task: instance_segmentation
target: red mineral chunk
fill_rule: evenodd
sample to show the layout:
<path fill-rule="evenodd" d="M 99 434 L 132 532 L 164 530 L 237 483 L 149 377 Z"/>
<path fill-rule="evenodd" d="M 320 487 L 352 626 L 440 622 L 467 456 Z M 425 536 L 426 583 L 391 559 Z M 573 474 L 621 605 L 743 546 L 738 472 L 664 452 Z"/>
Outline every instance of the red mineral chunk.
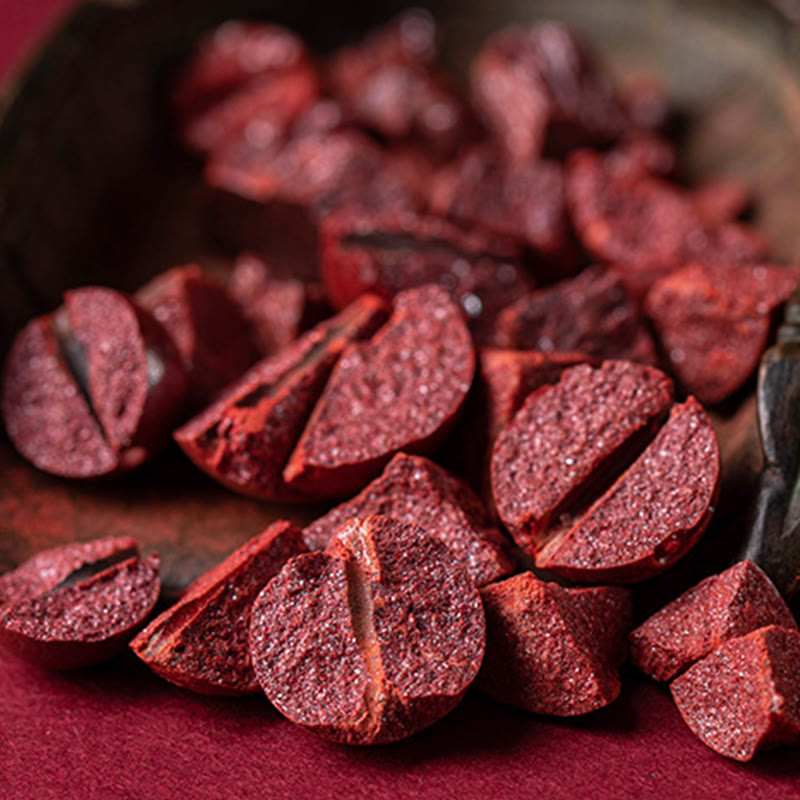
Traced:
<path fill-rule="evenodd" d="M 800 279 L 800 268 L 763 265 L 716 266 L 693 264 L 667 275 L 654 284 L 647 296 L 645 306 L 673 372 L 684 386 L 706 404 L 719 403 L 738 390 L 753 373 L 768 342 L 776 312 L 788 299 Z"/>
<path fill-rule="evenodd" d="M 629 590 L 613 587 L 574 590 L 539 580 L 529 571 L 483 588 L 481 592 L 486 614 L 487 635 L 486 654 L 475 685 L 499 701 L 536 713 L 564 716 L 580 715 L 604 707 L 618 697 L 621 687 L 618 669 L 625 657 L 624 639 L 633 617 Z"/>
<path fill-rule="evenodd" d="M 257 692 L 259 688 L 250 660 L 248 639 L 252 604 L 258 594 L 289 559 L 307 551 L 300 530 L 287 521 L 278 521 L 237 550 L 211 571 L 200 577 L 187 588 L 178 602 L 151 622 L 130 644 L 136 655 L 158 674 L 172 683 L 202 694 L 240 695 Z"/>
<path fill-rule="evenodd" d="M 340 359 L 283 474 L 289 487 L 318 498 L 351 496 L 378 474 L 396 452 L 431 453 L 449 432 L 464 402 L 474 374 L 475 360 L 471 338 L 460 311 L 443 289 L 432 285 L 399 293 L 390 319 L 370 341 L 350 346 Z"/>
<path fill-rule="evenodd" d="M 155 278 L 139 290 L 136 298 L 167 330 L 180 353 L 189 382 L 189 402 L 194 409 L 207 404 L 219 390 L 240 376 L 257 358 L 244 317 L 221 283 L 204 273 L 199 266 L 191 265 L 171 269 Z"/>
<path fill-rule="evenodd" d="M 563 276 L 573 271 L 577 263 L 576 252 L 567 224 L 563 169 L 558 162 L 545 160 L 528 163 L 508 162 L 490 147 L 472 148 L 459 159 L 438 171 L 429 189 L 430 205 L 434 212 L 468 225 L 478 225 L 490 231 L 518 239 L 534 252 L 536 273 L 544 278 Z"/>
<path fill-rule="evenodd" d="M 462 308 L 478 339 L 490 337 L 498 312 L 534 284 L 520 268 L 519 248 L 513 241 L 478 231 L 466 231 L 440 218 L 405 212 L 386 212 L 382 214 L 368 214 L 351 211 L 330 215 L 321 221 L 320 230 L 322 276 L 333 304 L 341 309 L 364 292 L 372 292 L 390 300 L 404 290 L 435 283 L 445 289 Z"/>
<path fill-rule="evenodd" d="M 749 761 L 757 750 L 800 744 L 800 689 L 797 676 L 797 665 L 800 661 L 800 633 L 775 626 L 767 626 L 723 644 L 704 659 L 691 667 L 671 684 L 672 695 L 685 722 L 703 743 L 722 755 L 741 761 Z"/>
<path fill-rule="evenodd" d="M 581 145 L 610 143 L 621 133 L 626 125 L 626 114 L 609 81 L 598 69 L 591 54 L 566 27 L 558 23 L 549 22 L 526 28 L 511 28 L 490 37 L 472 64 L 471 79 L 473 99 L 484 120 L 512 159 L 523 162 L 535 161 L 544 151 L 564 152 Z"/>
<path fill-rule="evenodd" d="M 64 307 L 51 315 L 34 320 L 17 336 L 7 360 L 3 386 L 3 413 L 9 437 L 23 456 L 40 469 L 66 477 L 96 477 L 137 467 L 164 443 L 184 407 L 186 380 L 177 350 L 161 325 L 130 299 L 110 289 L 89 287 L 66 293 Z"/>
<path fill-rule="evenodd" d="M 618 273 L 601 266 L 597 266 L 585 270 L 576 277 L 547 288 L 523 295 L 501 313 L 497 325 L 496 341 L 500 346 L 513 349 L 563 352 L 578 351 L 597 358 L 630 360 L 653 365 L 657 360 L 655 346 L 636 305 L 628 294 Z"/>
<path fill-rule="evenodd" d="M 385 307 L 377 297 L 367 295 L 333 318 L 317 326 L 277 355 L 260 362 L 227 390 L 208 408 L 174 433 L 176 441 L 198 467 L 231 489 L 262 499 L 297 500 L 302 498 L 283 484 L 282 470 L 334 366 L 348 343 L 371 334 L 386 317 Z"/>
<path fill-rule="evenodd" d="M 417 525 L 445 544 L 461 563 L 477 586 L 502 578 L 513 571 L 514 564 L 503 536 L 492 524 L 486 511 L 479 499 L 466 485 L 441 467 L 422 457 L 399 453 L 391 461 L 381 475 L 364 488 L 360 494 L 333 509 L 304 530 L 305 541 L 312 549 L 324 549 L 337 531 L 349 518 L 371 516 L 377 514 L 390 516 L 403 523 Z"/>
<path fill-rule="evenodd" d="M 485 622 L 480 596 L 463 567 L 444 545 L 419 528 L 386 517 L 377 516 L 348 521 L 326 552 L 303 555 L 291 560 L 258 597 L 253 608 L 250 639 L 251 653 L 256 675 L 268 698 L 284 716 L 328 739 L 349 744 L 376 744 L 402 739 L 435 722 L 456 705 L 479 670 L 485 643 Z"/>
<path fill-rule="evenodd" d="M 650 617 L 630 634 L 631 660 L 638 668 L 657 680 L 670 680 L 692 664 L 706 656 L 725 641 L 744 635 L 764 626 L 773 624 L 790 629 L 797 629 L 797 625 L 779 592 L 761 569 L 750 561 L 741 561 L 720 574 L 708 577 Z"/>
<path fill-rule="evenodd" d="M 49 669 L 74 669 L 103 661 L 117 654 L 143 624 L 155 605 L 159 592 L 158 555 L 139 558 L 134 540 L 126 537 L 63 547 L 39 554 L 0 580 L 0 590 L 7 597 L 0 609 L 0 646 L 20 658 Z"/>

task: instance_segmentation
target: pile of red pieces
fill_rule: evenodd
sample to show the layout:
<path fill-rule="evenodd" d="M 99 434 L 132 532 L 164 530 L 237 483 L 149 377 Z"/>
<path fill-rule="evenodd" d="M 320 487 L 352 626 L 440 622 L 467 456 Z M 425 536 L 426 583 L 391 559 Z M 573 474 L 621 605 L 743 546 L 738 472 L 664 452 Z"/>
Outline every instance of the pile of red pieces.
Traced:
<path fill-rule="evenodd" d="M 616 699 L 634 617 L 629 586 L 663 573 L 692 549 L 710 522 L 720 489 L 720 450 L 704 407 L 735 398 L 754 372 L 800 269 L 770 264 L 762 237 L 737 219 L 748 198 L 734 183 L 714 182 L 695 190 L 676 182 L 676 152 L 664 133 L 669 110 L 655 86 L 617 91 L 584 45 L 558 23 L 511 29 L 492 36 L 473 60 L 469 102 L 437 66 L 435 28 L 427 13 L 412 11 L 330 58 L 324 71 L 297 37 L 278 26 L 231 22 L 204 38 L 172 85 L 172 105 L 181 142 L 205 158 L 204 178 L 216 190 L 215 218 L 228 242 L 251 250 L 220 276 L 190 265 L 165 272 L 132 296 L 96 286 L 67 292 L 63 307 L 28 324 L 12 346 L 4 376 L 2 406 L 8 434 L 20 453 L 40 469 L 65 477 L 96 479 L 144 464 L 172 436 L 195 464 L 226 487 L 258 499 L 283 502 L 344 501 L 303 530 L 280 520 L 192 584 L 173 607 L 146 624 L 158 593 L 157 559 L 139 559 L 131 540 L 109 540 L 45 552 L 0 579 L 0 644 L 43 666 L 72 667 L 109 657 L 127 642 L 154 671 L 183 688 L 214 695 L 263 692 L 286 717 L 332 740 L 357 744 L 388 742 L 412 734 L 449 712 L 472 683 L 498 700 L 536 713 L 572 716 L 599 709 Z M 782 599 L 759 568 L 745 561 L 684 595 L 631 633 L 632 662 L 671 687 L 682 714 L 701 739 L 725 755 L 745 760 L 761 747 L 800 741 L 800 686 L 790 672 L 800 634 Z"/>

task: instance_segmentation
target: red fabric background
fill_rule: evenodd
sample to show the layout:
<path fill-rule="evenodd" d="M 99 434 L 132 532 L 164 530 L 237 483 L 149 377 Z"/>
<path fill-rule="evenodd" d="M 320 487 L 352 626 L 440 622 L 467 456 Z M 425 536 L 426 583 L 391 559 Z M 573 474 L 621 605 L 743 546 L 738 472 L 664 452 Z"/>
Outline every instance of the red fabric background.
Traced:
<path fill-rule="evenodd" d="M 202 698 L 159 681 L 129 655 L 107 665 L 75 674 L 46 674 L 0 656 L 0 799 L 85 800 L 98 797 L 161 800 L 220 798 L 399 798 L 584 798 L 800 798 L 800 759 L 796 750 L 761 754 L 749 766 L 729 762 L 703 747 L 685 727 L 664 689 L 630 675 L 623 697 L 608 709 L 574 722 L 543 720 L 502 707 L 474 693 L 449 717 L 407 742 L 370 749 L 347 749 L 326 743 L 284 721 L 262 697 L 232 700 Z M 64 11 L 73 0 L 0 0 L 0 77 Z"/>

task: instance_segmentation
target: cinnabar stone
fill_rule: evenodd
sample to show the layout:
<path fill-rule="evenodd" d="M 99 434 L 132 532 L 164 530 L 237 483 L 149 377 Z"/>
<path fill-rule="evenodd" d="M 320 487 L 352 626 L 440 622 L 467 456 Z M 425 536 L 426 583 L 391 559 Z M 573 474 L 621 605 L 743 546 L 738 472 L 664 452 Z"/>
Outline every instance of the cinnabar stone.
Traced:
<path fill-rule="evenodd" d="M 177 603 L 156 618 L 130 642 L 130 646 L 139 658 L 160 676 L 177 685 L 203 694 L 222 695 L 237 695 L 254 693 L 260 690 L 250 660 L 248 639 L 252 604 L 256 597 L 289 559 L 307 551 L 301 531 L 289 522 L 279 520 L 234 552 L 219 565 L 190 584 Z"/>
<path fill-rule="evenodd" d="M 769 340 L 777 311 L 789 298 L 800 279 L 800 268 L 771 265 L 721 265 L 693 264 L 664 276 L 652 286 L 645 301 L 646 312 L 652 322 L 671 370 L 682 384 L 705 404 L 716 404 L 726 399 L 741 387 L 754 372 Z"/>
<path fill-rule="evenodd" d="M 749 761 L 758 750 L 800 744 L 800 687 L 797 676 L 797 665 L 800 661 L 800 633 L 777 626 L 767 626 L 723 644 L 672 682 L 670 689 L 682 717 L 692 731 L 706 745 L 722 755 L 740 761 Z"/>
<path fill-rule="evenodd" d="M 391 319 L 367 342 L 354 344 L 343 353 L 283 473 L 288 487 L 314 497 L 345 497 L 358 491 L 381 471 L 396 452 L 424 454 L 434 451 L 454 425 L 474 377 L 475 359 L 472 341 L 461 312 L 445 291 L 433 285 L 401 292 L 395 299 Z"/>
<path fill-rule="evenodd" d="M 597 587 L 582 589 L 571 589 L 540 580 L 529 571 L 484 587 L 481 592 L 486 613 L 487 635 L 486 652 L 476 686 L 499 701 L 534 713 L 573 717 L 605 707 L 619 696 L 621 685 L 618 669 L 625 658 L 625 637 L 632 623 L 631 592 L 620 587 Z"/>
<path fill-rule="evenodd" d="M 39 554 L 0 580 L 0 591 L 6 595 L 0 609 L 0 646 L 16 656 L 40 667 L 62 670 L 79 668 L 107 660 L 121 651 L 127 642 L 143 625 L 156 603 L 160 588 L 158 555 L 140 558 L 133 540 L 126 537 L 58 548 Z"/>
<path fill-rule="evenodd" d="M 304 529 L 305 542 L 313 549 L 324 549 L 337 531 L 349 518 L 372 516 L 378 514 L 392 517 L 405 524 L 416 525 L 444 543 L 466 570 L 477 586 L 497 580 L 514 571 L 514 561 L 510 554 L 509 542 L 492 523 L 481 501 L 463 482 L 426 458 L 398 453 L 389 463 L 381 475 L 365 487 L 356 497 L 339 505 Z"/>
<path fill-rule="evenodd" d="M 284 716 L 323 737 L 348 744 L 377 744 L 405 738 L 440 719 L 456 705 L 478 672 L 485 646 L 485 621 L 480 596 L 467 573 L 445 545 L 418 528 L 386 517 L 375 516 L 346 522 L 326 552 L 294 557 L 260 594 L 253 607 L 250 637 L 251 655 L 256 675 L 268 698 Z"/>
<path fill-rule="evenodd" d="M 718 575 L 712 575 L 684 593 L 647 619 L 630 634 L 631 658 L 634 665 L 655 679 L 668 681 L 710 653 L 724 642 L 768 625 L 797 630 L 797 625 L 781 595 L 763 571 L 750 561 L 741 561 Z"/>
<path fill-rule="evenodd" d="M 336 363 L 350 342 L 370 335 L 386 319 L 386 308 L 381 300 L 371 295 L 365 295 L 338 315 L 317 326 L 276 355 L 260 362 L 229 388 L 210 406 L 175 432 L 174 437 L 189 458 L 212 477 L 235 491 L 262 499 L 297 501 L 305 497 L 283 483 L 282 471 Z"/>

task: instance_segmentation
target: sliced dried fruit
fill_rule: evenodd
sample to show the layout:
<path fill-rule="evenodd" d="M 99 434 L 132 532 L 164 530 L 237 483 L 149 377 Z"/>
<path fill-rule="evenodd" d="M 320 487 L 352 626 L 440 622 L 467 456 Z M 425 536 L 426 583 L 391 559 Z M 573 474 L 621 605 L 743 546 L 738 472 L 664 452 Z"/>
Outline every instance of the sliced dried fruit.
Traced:
<path fill-rule="evenodd" d="M 800 661 L 800 633 L 775 626 L 768 626 L 723 644 L 708 656 L 691 667 L 670 685 L 672 695 L 685 722 L 704 744 L 724 756 L 741 761 L 749 761 L 758 750 L 800 743 L 800 689 L 797 678 L 797 665 Z"/>
<path fill-rule="evenodd" d="M 315 497 L 340 497 L 354 494 L 379 473 L 396 452 L 429 453 L 445 438 L 461 409 L 474 374 L 475 358 L 471 338 L 461 313 L 442 288 L 427 286 L 398 294 L 390 320 L 367 342 L 352 345 L 341 357 L 283 474 L 288 487 Z"/>
<path fill-rule="evenodd" d="M 326 738 L 350 744 L 377 744 L 405 738 L 438 720 L 456 705 L 477 673 L 484 653 L 485 625 L 480 596 L 466 572 L 446 546 L 416 527 L 385 517 L 378 516 L 348 521 L 327 552 L 303 555 L 291 560 L 260 594 L 253 607 L 250 638 L 252 661 L 260 684 L 277 709 L 289 719 Z"/>
<path fill-rule="evenodd" d="M 513 571 L 514 564 L 503 536 L 492 524 L 482 503 L 466 485 L 442 468 L 425 458 L 398 453 L 390 462 L 381 475 L 370 483 L 354 498 L 341 504 L 303 530 L 305 541 L 313 549 L 324 549 L 337 531 L 349 518 L 373 516 L 377 514 L 389 516 L 403 523 L 416 525 L 444 543 L 467 571 L 477 586 L 502 578 Z"/>
<path fill-rule="evenodd" d="M 703 658 L 724 642 L 768 625 L 776 625 L 789 629 L 798 628 L 782 596 L 761 569 L 750 561 L 741 561 L 720 574 L 706 578 L 650 617 L 630 634 L 631 660 L 638 668 L 657 680 L 670 680 L 692 664 Z"/>
<path fill-rule="evenodd" d="M 177 603 L 156 618 L 129 643 L 137 656 L 159 675 L 172 683 L 202 694 L 236 695 L 254 693 L 259 690 L 249 655 L 249 629 L 252 604 L 256 597 L 289 559 L 307 551 L 300 530 L 287 521 L 278 521 L 234 552 L 219 565 L 190 584 Z"/>
<path fill-rule="evenodd" d="M 600 587 L 588 589 L 569 589 L 537 579 L 532 573 L 526 572 L 482 588 L 481 592 L 486 614 L 487 634 L 486 655 L 475 685 L 499 701 L 536 713 L 569 716 L 584 714 L 606 706 L 619 696 L 621 689 L 618 668 L 625 657 L 624 640 L 632 621 L 630 591 L 617 587 Z"/>

